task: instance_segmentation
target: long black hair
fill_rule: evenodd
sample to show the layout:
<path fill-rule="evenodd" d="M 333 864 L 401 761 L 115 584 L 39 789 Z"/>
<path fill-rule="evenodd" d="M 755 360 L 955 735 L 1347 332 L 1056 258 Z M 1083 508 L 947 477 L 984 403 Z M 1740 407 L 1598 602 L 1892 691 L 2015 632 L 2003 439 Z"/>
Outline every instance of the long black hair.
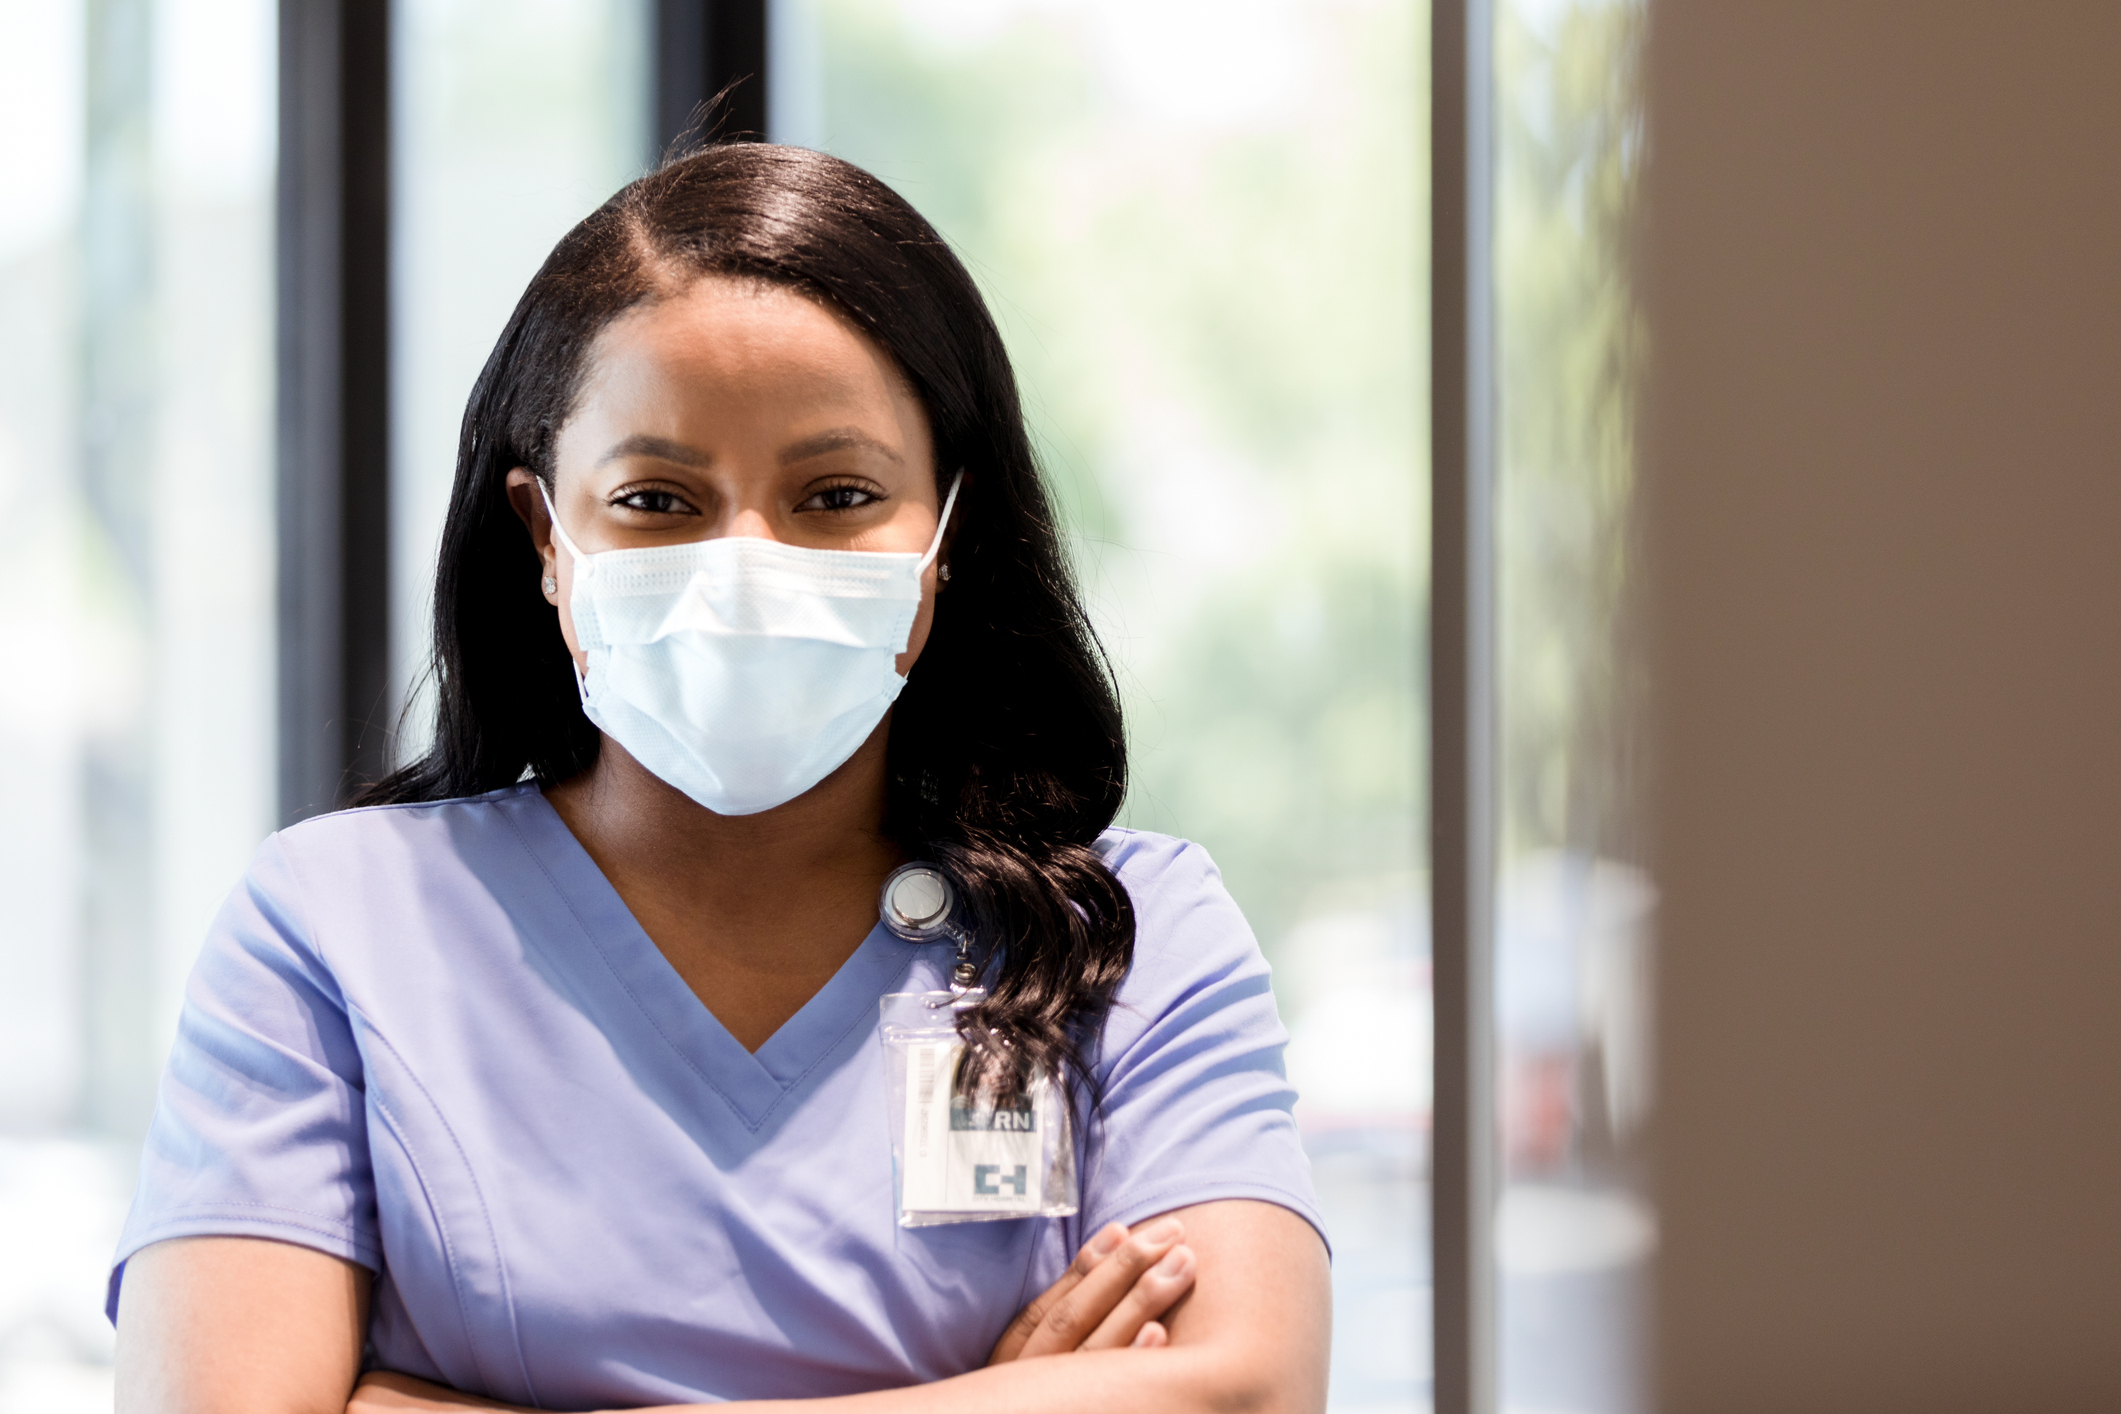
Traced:
<path fill-rule="evenodd" d="M 756 279 L 788 287 L 841 312 L 891 356 L 918 394 L 932 424 L 938 472 L 966 470 L 951 552 L 951 592 L 938 599 L 929 640 L 891 714 L 885 830 L 907 855 L 936 863 L 956 884 L 989 957 L 989 997 L 960 1018 L 963 1032 L 995 1081 L 1010 1091 L 1034 1069 L 1089 1083 L 1085 1047 L 1132 961 L 1135 919 L 1126 891 L 1092 847 L 1119 809 L 1127 775 L 1120 712 L 1108 665 L 1087 621 L 1025 428 L 1019 395 L 1001 337 L 971 277 L 937 232 L 886 184 L 843 160 L 799 148 L 736 142 L 705 147 L 632 183 L 565 235 L 528 286 L 475 385 L 464 417 L 434 596 L 435 741 L 428 754 L 363 791 L 357 804 L 439 800 L 491 791 L 531 775 L 543 786 L 563 781 L 596 761 L 601 736 L 582 711 L 557 617 L 540 592 L 541 563 L 506 494 L 507 475 L 521 465 L 551 484 L 557 435 L 574 408 L 595 337 L 625 310 L 679 293 L 703 275 Z"/>

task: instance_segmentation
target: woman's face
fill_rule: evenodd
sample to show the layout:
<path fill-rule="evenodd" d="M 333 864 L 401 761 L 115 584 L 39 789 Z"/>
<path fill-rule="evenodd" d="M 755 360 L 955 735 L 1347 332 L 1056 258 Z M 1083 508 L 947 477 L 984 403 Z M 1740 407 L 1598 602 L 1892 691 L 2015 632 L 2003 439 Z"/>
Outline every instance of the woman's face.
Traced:
<path fill-rule="evenodd" d="M 634 309 L 607 326 L 594 345 L 575 412 L 556 441 L 554 507 L 571 539 L 584 553 L 737 536 L 761 537 L 808 548 L 924 553 L 936 532 L 939 508 L 931 433 L 920 401 L 886 354 L 836 313 L 783 287 L 707 276 L 679 296 Z M 544 502 L 529 471 L 518 467 L 509 477 L 509 497 L 537 544 L 566 641 L 580 669 L 588 670 L 569 611 L 574 564 L 553 538 Z M 922 603 L 896 669 L 905 675 L 925 643 L 932 620 L 938 566 L 947 560 L 948 544 L 924 573 Z"/>

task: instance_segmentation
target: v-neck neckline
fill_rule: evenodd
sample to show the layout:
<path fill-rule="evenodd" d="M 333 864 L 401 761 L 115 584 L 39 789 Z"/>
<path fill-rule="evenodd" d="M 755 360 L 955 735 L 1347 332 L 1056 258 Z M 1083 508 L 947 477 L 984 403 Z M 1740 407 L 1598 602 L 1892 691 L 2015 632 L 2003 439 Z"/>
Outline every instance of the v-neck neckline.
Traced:
<path fill-rule="evenodd" d="M 879 998 L 907 972 L 917 950 L 876 923 L 835 974 L 754 1052 L 747 1050 L 701 1000 L 647 934 L 600 868 L 536 786 L 525 784 L 510 815 L 525 846 L 544 869 L 596 956 L 671 1050 L 752 1129 L 757 1129 L 783 1100 L 837 1048 L 853 1028 L 876 1019 Z"/>

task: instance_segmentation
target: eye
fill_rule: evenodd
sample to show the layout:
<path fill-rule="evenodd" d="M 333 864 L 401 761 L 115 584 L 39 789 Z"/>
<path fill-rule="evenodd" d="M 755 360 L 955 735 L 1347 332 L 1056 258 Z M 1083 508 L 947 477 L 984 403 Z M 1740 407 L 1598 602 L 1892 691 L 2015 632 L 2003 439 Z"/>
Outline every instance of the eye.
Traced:
<path fill-rule="evenodd" d="M 882 496 L 860 485 L 844 484 L 824 488 L 815 492 L 795 508 L 800 511 L 822 511 L 833 512 L 853 510 L 880 500 Z"/>
<path fill-rule="evenodd" d="M 609 501 L 610 505 L 652 515 L 697 515 L 694 507 L 676 492 L 664 488 L 648 487 L 624 491 Z"/>

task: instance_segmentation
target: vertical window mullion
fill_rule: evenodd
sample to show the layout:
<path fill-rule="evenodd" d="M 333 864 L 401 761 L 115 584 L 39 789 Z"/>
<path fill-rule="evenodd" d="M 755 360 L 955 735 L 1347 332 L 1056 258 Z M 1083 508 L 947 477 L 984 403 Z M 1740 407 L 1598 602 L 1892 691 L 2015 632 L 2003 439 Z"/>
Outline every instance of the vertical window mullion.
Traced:
<path fill-rule="evenodd" d="M 701 105 L 735 82 L 736 86 L 716 128 L 727 137 L 768 137 L 768 0 L 655 0 L 656 85 L 653 138 L 659 157 L 673 142 L 691 131 L 701 115 Z"/>
<path fill-rule="evenodd" d="M 1495 1191 L 1494 1060 L 1492 988 L 1496 754 L 1493 474 L 1495 417 L 1492 239 L 1492 12 L 1488 0 L 1434 0 L 1432 13 L 1431 580 L 1430 650 L 1432 945 L 1434 1088 L 1431 1148 L 1434 1389 L 1436 1414 L 1492 1414 L 1496 1400 L 1492 1229 Z"/>
<path fill-rule="evenodd" d="M 279 815 L 283 824 L 338 806 L 354 783 L 380 775 L 389 766 L 389 491 L 390 5 L 372 0 L 282 0 L 279 6 L 278 331 L 278 541 Z"/>

